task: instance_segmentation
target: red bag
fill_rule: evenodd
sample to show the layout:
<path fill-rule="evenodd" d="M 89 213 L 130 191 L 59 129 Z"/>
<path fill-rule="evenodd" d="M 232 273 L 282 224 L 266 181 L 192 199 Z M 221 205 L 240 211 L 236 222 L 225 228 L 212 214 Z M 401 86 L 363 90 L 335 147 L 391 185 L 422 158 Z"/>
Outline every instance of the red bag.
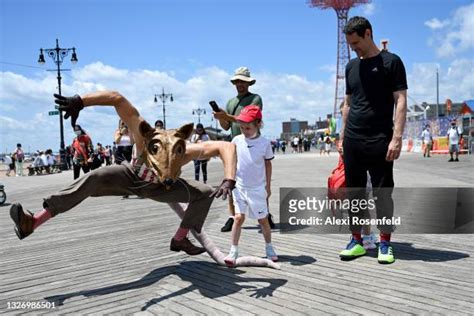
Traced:
<path fill-rule="evenodd" d="M 342 156 L 340 154 L 339 161 L 337 167 L 333 170 L 328 178 L 328 199 L 342 199 L 344 190 L 338 190 L 346 187 L 345 179 L 344 164 Z"/>

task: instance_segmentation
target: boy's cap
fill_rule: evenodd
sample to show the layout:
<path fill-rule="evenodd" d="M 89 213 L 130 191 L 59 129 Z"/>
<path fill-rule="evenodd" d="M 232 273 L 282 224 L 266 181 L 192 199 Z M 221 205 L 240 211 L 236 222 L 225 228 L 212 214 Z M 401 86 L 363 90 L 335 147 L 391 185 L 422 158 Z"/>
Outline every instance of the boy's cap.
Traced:
<path fill-rule="evenodd" d="M 236 118 L 236 120 L 248 123 L 252 122 L 258 119 L 262 120 L 262 113 L 259 107 L 255 105 L 250 105 L 243 108 L 240 113 Z"/>

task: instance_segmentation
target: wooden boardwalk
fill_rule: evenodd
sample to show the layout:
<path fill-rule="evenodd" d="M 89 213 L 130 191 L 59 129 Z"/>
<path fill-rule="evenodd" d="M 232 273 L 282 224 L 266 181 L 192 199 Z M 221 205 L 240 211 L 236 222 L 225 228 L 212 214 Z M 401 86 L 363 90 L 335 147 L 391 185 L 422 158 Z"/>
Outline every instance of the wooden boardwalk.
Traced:
<path fill-rule="evenodd" d="M 281 270 L 248 267 L 233 269 L 217 266 L 207 254 L 192 257 L 169 251 L 169 242 L 179 222 L 177 216 L 164 204 L 137 198 L 104 197 L 91 198 L 67 213 L 56 217 L 25 240 L 19 241 L 13 232 L 8 206 L 0 207 L 0 313 L 41 315 L 46 314 L 96 314 L 221 315 L 225 314 L 240 315 L 389 314 L 472 314 L 474 310 L 473 235 L 394 235 L 393 241 L 397 261 L 391 265 L 378 265 L 375 252 L 351 262 L 339 261 L 338 253 L 348 240 L 348 235 L 281 234 L 274 230 L 273 243 L 280 257 Z M 404 154 L 395 167 L 395 181 L 398 186 L 473 186 L 473 158 L 464 157 L 459 164 L 448 164 L 444 156 L 425 160 L 412 154 Z M 274 162 L 273 194 L 271 198 L 271 210 L 278 220 L 278 188 L 296 186 L 324 187 L 330 170 L 335 166 L 337 157 L 321 157 L 315 154 L 278 155 Z M 71 181 L 72 172 L 55 175 L 0 179 L 6 186 L 9 203 L 20 201 L 25 207 L 38 211 L 43 197 L 58 190 Z M 226 252 L 230 244 L 230 234 L 219 231 L 227 216 L 226 202 L 218 200 L 212 206 L 205 229 L 222 251 Z M 248 220 L 243 231 L 240 249 L 241 255 L 264 256 L 264 242 L 255 222 Z M 14 309 L 16 302 L 55 303 L 55 309 Z M 220 183 L 222 169 L 218 160 L 210 162 L 210 184 Z M 191 178 L 192 166 L 186 166 L 184 176 Z"/>

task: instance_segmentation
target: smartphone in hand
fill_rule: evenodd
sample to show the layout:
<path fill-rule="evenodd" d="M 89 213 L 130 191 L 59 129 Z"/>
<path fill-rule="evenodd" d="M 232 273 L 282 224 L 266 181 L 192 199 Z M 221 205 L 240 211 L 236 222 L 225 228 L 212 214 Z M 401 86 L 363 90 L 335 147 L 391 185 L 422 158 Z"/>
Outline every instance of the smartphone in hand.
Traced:
<path fill-rule="evenodd" d="M 221 111 L 219 107 L 215 101 L 213 100 L 211 101 L 209 101 L 209 103 L 214 112 L 219 112 Z"/>

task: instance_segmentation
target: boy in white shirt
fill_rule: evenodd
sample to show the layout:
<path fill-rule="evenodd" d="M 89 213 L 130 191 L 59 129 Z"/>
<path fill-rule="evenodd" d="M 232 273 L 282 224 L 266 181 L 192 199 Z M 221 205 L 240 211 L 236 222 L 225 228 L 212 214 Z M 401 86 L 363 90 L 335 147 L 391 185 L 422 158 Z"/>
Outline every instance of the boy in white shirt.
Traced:
<path fill-rule="evenodd" d="M 232 245 L 229 253 L 224 260 L 227 266 L 234 267 L 238 254 L 238 243 L 240 238 L 241 230 L 243 224 L 246 216 L 257 219 L 261 226 L 266 245 L 265 249 L 267 258 L 273 261 L 277 261 L 278 257 L 273 248 L 271 242 L 271 231 L 268 219 L 268 209 L 267 200 L 271 194 L 271 180 L 272 166 L 271 161 L 274 157 L 271 147 L 271 142 L 260 135 L 260 129 L 262 125 L 262 112 L 258 106 L 250 105 L 242 109 L 236 119 L 240 124 L 242 134 L 235 137 L 232 141 L 236 146 L 237 159 L 236 187 L 233 191 L 233 195 L 235 207 L 235 216 L 234 223 L 232 227 Z"/>

